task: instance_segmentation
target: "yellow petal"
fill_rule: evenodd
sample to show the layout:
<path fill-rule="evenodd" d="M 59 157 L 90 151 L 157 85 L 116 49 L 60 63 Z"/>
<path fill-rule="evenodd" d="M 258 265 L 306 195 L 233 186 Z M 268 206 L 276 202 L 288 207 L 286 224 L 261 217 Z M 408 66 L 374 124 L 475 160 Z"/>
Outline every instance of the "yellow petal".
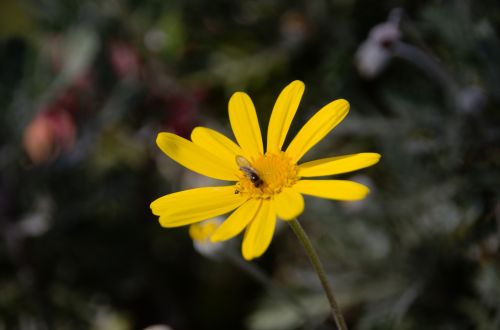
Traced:
<path fill-rule="evenodd" d="M 202 147 L 206 150 L 210 152 L 223 160 L 233 168 L 233 170 L 238 171 L 239 169 L 235 161 L 236 155 L 242 155 L 243 152 L 239 146 L 231 140 L 224 135 L 214 130 L 208 128 L 202 127 L 196 127 L 191 134 L 191 140 L 197 145 Z"/>
<path fill-rule="evenodd" d="M 156 142 L 160 149 L 171 158 L 183 166 L 193 171 L 206 176 L 222 180 L 237 181 L 238 179 L 232 165 L 226 161 L 192 142 L 174 134 L 170 133 L 159 133 Z"/>
<path fill-rule="evenodd" d="M 302 128 L 291 142 L 286 151 L 287 155 L 291 158 L 293 162 L 297 162 L 302 156 L 322 139 L 336 126 L 340 123 L 347 114 L 349 109 L 349 104 L 346 100 L 340 99 L 332 102 L 325 106 L 314 115 Z"/>
<path fill-rule="evenodd" d="M 160 216 L 160 224 L 164 227 L 174 227 L 186 225 L 227 213 L 235 209 L 247 200 L 239 194 L 235 194 L 235 190 L 234 186 L 224 186 L 222 187 L 206 187 L 187 190 L 170 194 L 159 198 L 150 204 L 153 214 Z"/>
<path fill-rule="evenodd" d="M 216 242 L 227 240 L 241 233 L 248 224 L 254 218 L 257 213 L 259 209 L 261 204 L 261 200 L 254 199 L 250 199 L 242 205 L 236 210 L 225 220 L 211 237 L 211 241 L 215 243 Z"/>
<path fill-rule="evenodd" d="M 269 122 L 267 140 L 267 152 L 271 152 L 275 153 L 280 152 L 290 126 L 298 107 L 305 88 L 304 84 L 300 81 L 294 81 L 282 90 L 278 98 L 273 109 Z"/>
<path fill-rule="evenodd" d="M 340 180 L 300 180 L 292 187 L 303 194 L 310 195 L 322 198 L 351 201 L 363 199 L 368 194 L 369 190 L 366 186 L 352 181 Z"/>
<path fill-rule="evenodd" d="M 276 222 L 276 215 L 273 202 L 268 200 L 263 200 L 262 205 L 255 217 L 249 225 L 245 233 L 242 246 L 242 252 L 244 259 L 249 260 L 261 256 L 267 249 L 270 244 L 274 233 Z"/>
<path fill-rule="evenodd" d="M 232 129 L 238 143 L 243 150 L 245 155 L 249 160 L 263 154 L 263 146 L 261 132 L 253 102 L 247 94 L 242 92 L 234 93 L 229 102 L 229 117 Z"/>
<path fill-rule="evenodd" d="M 276 208 L 276 212 L 278 216 L 283 220 L 292 220 L 303 212 L 304 208 L 304 200 L 301 194 L 296 190 L 292 188 L 284 188 L 274 199 L 274 203 Z"/>
<path fill-rule="evenodd" d="M 298 176 L 302 177 L 310 177 L 331 175 L 345 173 L 371 166 L 377 163 L 380 159 L 380 154 L 376 153 L 359 153 L 355 154 L 326 158 L 304 163 L 298 166 L 299 170 Z"/>

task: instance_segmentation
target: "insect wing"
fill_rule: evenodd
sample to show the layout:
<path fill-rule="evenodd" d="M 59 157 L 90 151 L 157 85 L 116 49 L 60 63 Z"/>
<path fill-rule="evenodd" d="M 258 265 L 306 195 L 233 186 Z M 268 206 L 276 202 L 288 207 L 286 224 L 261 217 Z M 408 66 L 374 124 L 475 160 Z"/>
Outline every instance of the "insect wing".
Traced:
<path fill-rule="evenodd" d="M 237 155 L 235 159 L 237 164 L 240 168 L 247 168 L 251 169 L 252 168 L 250 162 L 244 157 L 240 155 Z"/>

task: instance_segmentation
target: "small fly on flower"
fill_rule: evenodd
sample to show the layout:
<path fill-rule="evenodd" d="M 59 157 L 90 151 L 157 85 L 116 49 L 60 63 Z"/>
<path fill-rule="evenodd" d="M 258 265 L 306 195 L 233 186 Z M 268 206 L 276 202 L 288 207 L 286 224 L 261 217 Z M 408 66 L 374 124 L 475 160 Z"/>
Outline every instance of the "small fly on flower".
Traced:
<path fill-rule="evenodd" d="M 248 160 L 244 157 L 240 155 L 236 155 L 236 162 L 240 169 L 254 185 L 257 189 L 258 188 L 264 183 L 262 179 L 259 176 L 258 172 L 253 168 Z"/>

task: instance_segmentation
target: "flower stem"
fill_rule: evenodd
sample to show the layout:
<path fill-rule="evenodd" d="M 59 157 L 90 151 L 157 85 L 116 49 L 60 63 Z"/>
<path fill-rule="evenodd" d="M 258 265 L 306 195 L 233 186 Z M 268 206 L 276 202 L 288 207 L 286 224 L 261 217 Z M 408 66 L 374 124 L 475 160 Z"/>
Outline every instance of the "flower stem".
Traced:
<path fill-rule="evenodd" d="M 348 330 L 347 326 L 335 299 L 326 274 L 322 264 L 309 238 L 297 219 L 292 220 L 288 222 L 299 240 L 302 244 L 319 278 L 325 292 L 330 305 L 333 317 L 338 329 L 341 330 Z"/>

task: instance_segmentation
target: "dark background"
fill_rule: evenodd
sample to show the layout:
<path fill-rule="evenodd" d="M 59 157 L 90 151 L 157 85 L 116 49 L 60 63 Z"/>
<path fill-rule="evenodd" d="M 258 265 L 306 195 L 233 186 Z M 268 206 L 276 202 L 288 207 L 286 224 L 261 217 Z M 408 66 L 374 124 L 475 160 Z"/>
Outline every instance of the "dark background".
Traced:
<path fill-rule="evenodd" d="M 1 1 L 0 9 L 0 329 L 140 329 L 159 323 L 175 329 L 333 329 L 323 292 L 297 240 L 287 226 L 279 230 L 266 255 L 252 263 L 302 305 L 303 318 L 291 302 L 238 267 L 238 260 L 208 259 L 195 251 L 185 228 L 163 230 L 149 210 L 149 203 L 161 195 L 206 183 L 165 157 L 154 144 L 157 132 L 168 131 L 187 137 L 195 125 L 208 126 L 230 135 L 226 105 L 233 91 L 243 90 L 252 95 L 264 133 L 277 94 L 292 80 L 301 79 L 307 88 L 289 137 L 318 109 L 335 98 L 347 98 L 351 104 L 350 116 L 307 156 L 313 158 L 360 152 L 379 152 L 384 156 L 376 167 L 342 176 L 369 185 L 372 191 L 367 199 L 353 204 L 306 198 L 306 210 L 300 219 L 316 245 L 351 329 L 500 329 L 500 111 L 500 6 L 498 1 L 360 1 L 225 1 L 177 0 L 119 1 Z M 228 250 L 239 253 L 239 239 Z"/>

